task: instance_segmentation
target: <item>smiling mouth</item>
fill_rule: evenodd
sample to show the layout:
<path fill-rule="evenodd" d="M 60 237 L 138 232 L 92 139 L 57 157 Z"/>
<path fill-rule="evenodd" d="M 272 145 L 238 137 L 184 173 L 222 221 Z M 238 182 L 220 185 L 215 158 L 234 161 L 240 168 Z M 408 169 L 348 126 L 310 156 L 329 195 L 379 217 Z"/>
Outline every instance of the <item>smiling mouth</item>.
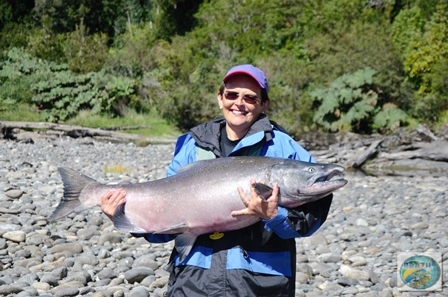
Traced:
<path fill-rule="evenodd" d="M 249 112 L 238 110 L 231 110 L 232 114 L 239 115 L 247 115 L 248 113 Z"/>

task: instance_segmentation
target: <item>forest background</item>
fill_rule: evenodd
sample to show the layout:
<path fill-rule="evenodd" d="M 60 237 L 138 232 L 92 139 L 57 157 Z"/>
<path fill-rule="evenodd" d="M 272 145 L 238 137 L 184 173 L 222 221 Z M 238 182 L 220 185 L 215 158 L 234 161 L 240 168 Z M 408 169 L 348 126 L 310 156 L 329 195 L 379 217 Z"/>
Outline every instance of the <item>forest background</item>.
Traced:
<path fill-rule="evenodd" d="M 70 123 L 77 119 L 86 122 L 93 118 L 104 119 L 88 125 L 98 127 L 122 118 L 132 119 L 153 118 L 163 120 L 180 131 L 185 131 L 197 124 L 219 115 L 216 100 L 216 93 L 227 70 L 236 64 L 251 63 L 265 70 L 270 86 L 271 107 L 268 115 L 296 137 L 307 131 L 374 133 L 388 133 L 400 127 L 425 123 L 435 130 L 448 123 L 448 0 L 175 0 L 0 0 L 0 118 L 12 120 L 42 120 L 61 123 Z"/>

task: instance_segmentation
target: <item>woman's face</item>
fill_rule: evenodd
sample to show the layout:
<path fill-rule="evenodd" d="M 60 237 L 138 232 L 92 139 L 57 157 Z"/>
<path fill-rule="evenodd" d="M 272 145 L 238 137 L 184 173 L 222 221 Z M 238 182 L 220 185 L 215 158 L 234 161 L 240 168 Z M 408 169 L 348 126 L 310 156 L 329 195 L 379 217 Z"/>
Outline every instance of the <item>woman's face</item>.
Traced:
<path fill-rule="evenodd" d="M 225 85 L 224 91 L 222 95 L 218 93 L 217 99 L 220 107 L 223 111 L 223 115 L 227 123 L 226 131 L 229 139 L 234 140 L 240 139 L 246 135 L 249 130 L 251 125 L 256 121 L 262 112 L 266 111 L 269 105 L 269 100 L 261 104 L 261 89 L 258 83 L 252 78 L 246 75 L 237 75 L 228 79 Z"/>

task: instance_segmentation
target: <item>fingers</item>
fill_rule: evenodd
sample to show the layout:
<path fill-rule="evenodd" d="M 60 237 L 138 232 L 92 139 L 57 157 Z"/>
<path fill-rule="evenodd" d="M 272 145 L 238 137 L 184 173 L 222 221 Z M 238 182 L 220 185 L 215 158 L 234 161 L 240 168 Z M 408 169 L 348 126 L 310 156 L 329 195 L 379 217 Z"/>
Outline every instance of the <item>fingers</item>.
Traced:
<path fill-rule="evenodd" d="M 267 199 L 270 200 L 277 202 L 275 203 L 278 203 L 279 197 L 279 189 L 278 182 L 275 182 L 273 186 L 273 190 L 270 198 Z"/>
<path fill-rule="evenodd" d="M 237 211 L 233 211 L 231 212 L 231 216 L 236 216 L 249 215 L 253 215 L 253 213 L 247 208 L 243 209 Z"/>
<path fill-rule="evenodd" d="M 114 215 L 118 206 L 126 202 L 126 192 L 122 189 L 116 189 L 118 190 L 113 190 L 108 192 L 101 197 L 101 209 L 104 213 L 110 217 Z"/>
<path fill-rule="evenodd" d="M 238 187 L 237 189 L 241 199 L 245 206 L 248 207 L 249 203 L 250 203 L 250 199 L 248 199 L 242 187 Z"/>
<path fill-rule="evenodd" d="M 239 210 L 232 211 L 231 214 L 233 216 L 250 215 L 254 215 L 264 219 L 269 219 L 274 217 L 278 212 L 278 199 L 279 190 L 278 183 L 274 183 L 271 195 L 266 199 L 264 199 L 258 195 L 254 186 L 250 186 L 250 197 L 246 196 L 246 195 L 242 187 L 238 187 L 237 189 L 241 199 L 246 208 Z M 256 182 L 255 179 L 251 179 L 250 184 L 252 185 Z"/>

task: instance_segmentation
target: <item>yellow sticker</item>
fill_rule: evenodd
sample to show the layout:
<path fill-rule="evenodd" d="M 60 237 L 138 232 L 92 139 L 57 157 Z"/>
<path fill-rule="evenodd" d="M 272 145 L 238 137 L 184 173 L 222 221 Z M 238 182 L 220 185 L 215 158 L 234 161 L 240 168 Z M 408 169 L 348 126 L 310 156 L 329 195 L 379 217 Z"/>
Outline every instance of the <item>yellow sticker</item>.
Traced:
<path fill-rule="evenodd" d="M 224 235 L 224 233 L 219 232 L 215 232 L 209 236 L 210 239 L 215 240 L 221 239 Z"/>

